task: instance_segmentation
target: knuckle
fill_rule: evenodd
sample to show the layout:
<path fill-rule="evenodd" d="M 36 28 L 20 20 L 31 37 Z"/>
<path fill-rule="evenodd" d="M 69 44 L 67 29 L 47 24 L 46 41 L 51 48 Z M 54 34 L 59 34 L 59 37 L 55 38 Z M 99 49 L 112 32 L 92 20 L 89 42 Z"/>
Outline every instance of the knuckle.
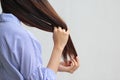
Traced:
<path fill-rule="evenodd" d="M 64 32 L 65 35 L 70 35 L 66 32 Z"/>

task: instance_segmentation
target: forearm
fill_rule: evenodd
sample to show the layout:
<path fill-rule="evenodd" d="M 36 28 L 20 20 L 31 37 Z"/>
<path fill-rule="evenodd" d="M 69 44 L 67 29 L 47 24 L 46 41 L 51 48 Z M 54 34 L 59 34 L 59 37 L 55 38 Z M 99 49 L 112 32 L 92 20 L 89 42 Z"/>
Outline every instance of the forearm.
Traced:
<path fill-rule="evenodd" d="M 47 66 L 47 67 L 51 69 L 56 73 L 57 72 L 60 61 L 63 49 L 64 48 L 62 48 L 55 46 L 54 45 L 53 49 L 49 62 Z"/>
<path fill-rule="evenodd" d="M 67 30 L 63 29 L 60 27 L 56 28 L 58 27 L 54 27 L 54 31 L 53 36 L 54 45 L 50 60 L 49 61 L 48 66 L 47 67 L 51 69 L 55 72 L 57 72 L 60 61 L 61 56 L 64 48 L 68 40 L 69 36 L 69 30 L 65 31 Z"/>

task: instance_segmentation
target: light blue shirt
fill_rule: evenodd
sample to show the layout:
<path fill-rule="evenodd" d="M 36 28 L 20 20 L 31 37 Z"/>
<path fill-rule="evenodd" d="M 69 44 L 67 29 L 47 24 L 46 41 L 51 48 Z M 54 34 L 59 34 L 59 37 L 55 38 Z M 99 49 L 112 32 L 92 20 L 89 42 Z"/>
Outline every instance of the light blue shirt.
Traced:
<path fill-rule="evenodd" d="M 50 69 L 43 66 L 41 56 L 41 46 L 40 44 L 33 35 L 24 28 L 23 27 L 21 24 L 21 23 L 17 17 L 12 14 L 5 13 L 1 13 L 0 16 L 0 80 L 54 80 L 56 79 L 56 75 L 55 72 Z"/>

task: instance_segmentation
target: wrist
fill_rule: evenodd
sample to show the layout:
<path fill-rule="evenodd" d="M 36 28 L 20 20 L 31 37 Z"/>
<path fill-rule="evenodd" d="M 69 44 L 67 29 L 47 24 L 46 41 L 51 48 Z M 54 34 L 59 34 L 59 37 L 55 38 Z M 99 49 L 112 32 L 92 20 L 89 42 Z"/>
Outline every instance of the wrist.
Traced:
<path fill-rule="evenodd" d="M 54 45 L 54 49 L 61 50 L 59 51 L 63 51 L 64 47 L 58 45 Z"/>
<path fill-rule="evenodd" d="M 47 66 L 49 68 L 56 72 L 58 71 L 58 68 L 60 61 L 63 49 L 62 47 L 56 46 L 54 45 L 53 49 L 49 62 Z"/>

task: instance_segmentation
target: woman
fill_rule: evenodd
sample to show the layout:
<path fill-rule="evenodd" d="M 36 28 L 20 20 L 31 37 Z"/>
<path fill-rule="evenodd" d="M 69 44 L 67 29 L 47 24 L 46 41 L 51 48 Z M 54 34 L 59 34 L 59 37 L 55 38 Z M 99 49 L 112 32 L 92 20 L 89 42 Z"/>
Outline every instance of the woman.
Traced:
<path fill-rule="evenodd" d="M 57 14 L 47 0 L 1 0 L 2 10 L 3 10 L 1 14 L 0 15 L 0 80 L 55 80 L 56 78 L 56 74 L 58 71 L 62 72 L 66 72 L 73 73 L 79 66 L 79 60 L 71 39 L 69 35 L 69 30 L 66 25 L 63 21 Z M 26 30 L 23 28 L 20 22 L 22 22 L 27 25 L 36 27 L 45 31 L 53 32 L 53 37 L 54 45 L 49 62 L 48 63 L 47 67 L 44 67 L 42 63 L 41 54 L 41 46 L 37 40 Z M 61 56 L 63 56 L 64 61 L 60 63 Z M 70 60 L 66 57 L 69 56 Z"/>

